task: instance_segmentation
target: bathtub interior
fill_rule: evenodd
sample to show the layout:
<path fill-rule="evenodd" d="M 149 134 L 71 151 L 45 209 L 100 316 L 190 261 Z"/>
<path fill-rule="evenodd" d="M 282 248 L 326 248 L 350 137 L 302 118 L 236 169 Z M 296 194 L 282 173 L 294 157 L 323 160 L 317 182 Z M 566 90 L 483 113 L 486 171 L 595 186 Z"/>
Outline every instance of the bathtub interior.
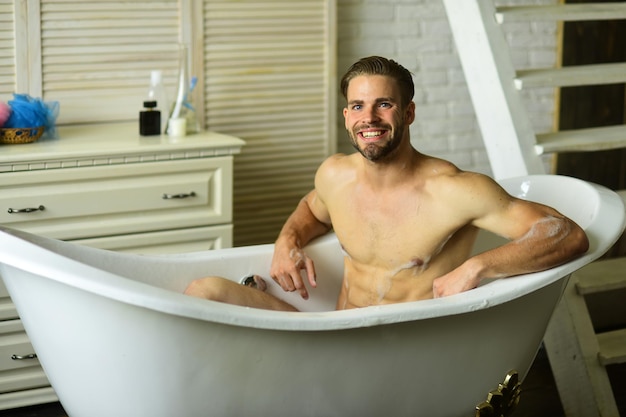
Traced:
<path fill-rule="evenodd" d="M 24 247 L 11 253 L 3 251 L 0 260 L 79 288 L 138 303 L 145 303 L 146 307 L 162 309 L 169 304 L 172 313 L 200 317 L 210 316 L 215 319 L 232 322 L 232 317 L 249 315 L 242 308 L 185 297 L 181 293 L 192 279 L 210 275 L 222 276 L 235 281 L 254 273 L 268 278 L 272 252 L 272 244 L 184 254 L 156 256 L 126 254 L 91 248 L 31 235 L 21 232 L 8 230 L 3 239 L 13 235 Z M 493 281 L 474 290 L 455 296 L 400 306 L 381 306 L 367 309 L 375 310 L 379 320 L 395 321 L 402 317 L 407 320 L 462 313 L 506 302 L 549 284 L 565 276 L 604 253 L 619 236 L 624 227 L 624 208 L 620 198 L 605 188 L 567 177 L 546 175 L 501 180 L 501 184 L 511 195 L 550 205 L 571 218 L 585 229 L 590 239 L 591 247 L 588 253 L 579 259 L 554 269 L 533 274 Z M 315 262 L 318 278 L 318 287 L 310 291 L 311 299 L 304 301 L 295 293 L 285 293 L 271 279 L 267 279 L 271 293 L 291 303 L 302 311 L 334 314 L 337 321 L 344 323 L 354 314 L 356 318 L 363 313 L 333 312 L 343 273 L 343 256 L 336 238 L 330 233 L 310 244 L 305 251 Z M 482 231 L 476 241 L 475 253 L 503 243 L 504 239 Z M 263 312 L 264 319 L 295 320 L 285 313 Z M 3 246 L 14 249 L 18 243 L 7 240 Z M 303 324 L 308 319 L 300 315 L 297 320 Z M 262 324 L 248 323 L 254 326 L 268 326 L 267 321 Z M 410 305 L 411 314 L 406 313 L 406 305 Z M 33 258 L 41 261 L 32 263 Z"/>
<path fill-rule="evenodd" d="M 294 304 L 302 311 L 331 311 L 335 309 L 335 302 L 339 292 L 343 271 L 343 253 L 333 233 L 318 239 L 307 248 L 307 252 L 316 262 L 319 285 L 313 292 L 315 296 L 305 302 L 294 294 L 285 293 L 268 277 L 274 245 L 268 244 L 218 250 L 166 255 L 143 255 L 113 252 L 29 234 L 21 231 L 0 227 L 6 234 L 18 239 L 12 242 L 25 245 L 24 251 L 37 255 L 37 259 L 49 259 L 41 269 L 27 260 L 24 269 L 34 271 L 40 269 L 40 274 L 61 282 L 90 291 L 107 291 L 109 297 L 124 297 L 124 292 L 133 291 L 151 295 L 162 301 L 167 299 L 192 306 L 201 301 L 204 307 L 217 304 L 181 295 L 191 280 L 211 275 L 223 277 L 238 282 L 254 273 L 266 278 L 269 292 Z M 219 303 L 218 308 L 232 308 Z M 58 274 L 52 271 L 58 267 Z"/>

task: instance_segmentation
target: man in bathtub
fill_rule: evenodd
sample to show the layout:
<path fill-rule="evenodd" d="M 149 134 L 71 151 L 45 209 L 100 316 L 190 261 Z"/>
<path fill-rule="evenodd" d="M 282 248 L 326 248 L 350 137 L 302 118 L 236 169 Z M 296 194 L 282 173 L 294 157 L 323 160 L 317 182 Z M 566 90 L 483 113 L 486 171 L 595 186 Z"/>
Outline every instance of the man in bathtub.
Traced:
<path fill-rule="evenodd" d="M 487 176 L 460 170 L 450 162 L 422 154 L 411 146 L 409 128 L 415 117 L 414 88 L 411 73 L 396 62 L 380 57 L 369 57 L 356 62 L 341 79 L 341 90 L 348 104 L 343 111 L 346 129 L 357 152 L 350 155 L 339 154 L 330 157 L 321 164 L 315 176 L 315 188 L 304 197 L 286 222 L 277 239 L 270 275 L 286 291 L 297 291 L 305 300 L 310 296 L 305 281 L 313 288 L 317 286 L 315 266 L 306 253 L 304 245 L 333 228 L 345 252 L 344 278 L 336 309 L 343 309 L 410 301 L 446 296 L 475 288 L 484 279 L 499 278 L 543 270 L 567 262 L 588 250 L 588 238 L 579 226 L 552 208 L 514 198 Z M 218 277 L 209 277 L 193 281 L 185 292 L 190 295 L 257 308 L 294 311 L 294 307 L 263 291 L 266 283 L 257 275 L 252 286 L 246 286 Z M 497 248 L 469 258 L 470 252 L 479 228 L 486 229 L 511 240 Z"/>

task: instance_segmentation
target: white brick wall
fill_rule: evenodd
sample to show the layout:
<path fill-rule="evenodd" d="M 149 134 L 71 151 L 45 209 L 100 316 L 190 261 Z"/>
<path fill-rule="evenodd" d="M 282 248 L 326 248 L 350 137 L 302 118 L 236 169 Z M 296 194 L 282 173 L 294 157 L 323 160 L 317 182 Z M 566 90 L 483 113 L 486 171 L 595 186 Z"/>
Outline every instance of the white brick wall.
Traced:
<path fill-rule="evenodd" d="M 440 0 L 338 0 L 338 77 L 340 78 L 349 66 L 361 57 L 372 55 L 380 55 L 396 60 L 413 73 L 416 87 L 415 101 L 418 115 L 411 129 L 412 141 L 417 149 L 424 153 L 448 159 L 463 169 L 491 174 L 489 163 L 482 141 L 443 5 Z M 537 23 L 516 23 L 505 27 L 508 42 L 514 46 L 513 59 L 518 69 L 534 67 L 551 67 L 557 62 L 557 29 L 555 24 Z M 542 89 L 525 94 L 531 118 L 537 132 L 550 131 L 553 125 L 554 95 L 553 89 Z M 338 151 L 347 153 L 353 151 L 346 136 L 342 117 L 338 117 Z M 535 0 L 531 3 L 555 3 L 559 0 Z M 339 96 L 339 112 L 344 105 L 343 98 Z"/>

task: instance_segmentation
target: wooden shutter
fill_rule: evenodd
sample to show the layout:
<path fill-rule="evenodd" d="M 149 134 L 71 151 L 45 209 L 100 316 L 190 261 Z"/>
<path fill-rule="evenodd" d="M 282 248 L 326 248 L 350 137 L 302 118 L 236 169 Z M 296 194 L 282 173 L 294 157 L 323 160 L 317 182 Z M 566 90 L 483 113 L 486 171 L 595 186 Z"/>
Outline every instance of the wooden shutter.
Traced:
<path fill-rule="evenodd" d="M 209 129 L 237 136 L 245 140 L 247 144 L 235 159 L 234 194 L 235 246 L 272 242 L 276 237 L 283 223 L 302 197 L 312 188 L 315 171 L 322 160 L 334 150 L 335 111 L 334 54 L 334 1 L 322 0 L 303 1 L 283 0 L 266 1 L 248 0 L 205 0 L 204 5 L 205 95 L 206 125 Z"/>
<path fill-rule="evenodd" d="M 146 0 L 124 1 L 94 0 L 40 0 L 41 28 L 41 96 L 46 100 L 55 100 L 61 103 L 59 124 L 125 120 L 136 120 L 149 85 L 151 69 L 162 69 L 167 83 L 174 86 L 177 73 L 177 46 L 179 42 L 179 6 L 177 0 Z M 29 0 L 29 5 L 38 2 Z"/>
<path fill-rule="evenodd" d="M 15 37 L 14 30 L 14 24 L 15 18 L 13 1 L 4 0 L 0 2 L 0 99 L 5 101 L 11 97 L 11 93 L 15 90 L 15 46 L 14 41 Z"/>

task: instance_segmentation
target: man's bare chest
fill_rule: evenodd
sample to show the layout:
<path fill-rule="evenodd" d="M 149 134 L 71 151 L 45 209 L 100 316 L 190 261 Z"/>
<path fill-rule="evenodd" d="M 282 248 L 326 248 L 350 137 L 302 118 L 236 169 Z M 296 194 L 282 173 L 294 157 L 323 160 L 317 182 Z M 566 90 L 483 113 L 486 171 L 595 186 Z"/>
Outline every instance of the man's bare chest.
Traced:
<path fill-rule="evenodd" d="M 334 229 L 347 255 L 355 262 L 360 264 L 394 268 L 410 263 L 414 265 L 426 263 L 442 249 L 455 230 L 449 222 L 442 222 L 436 213 L 415 206 L 409 207 L 383 207 L 379 207 L 362 210 L 345 210 L 336 215 L 331 215 Z"/>

